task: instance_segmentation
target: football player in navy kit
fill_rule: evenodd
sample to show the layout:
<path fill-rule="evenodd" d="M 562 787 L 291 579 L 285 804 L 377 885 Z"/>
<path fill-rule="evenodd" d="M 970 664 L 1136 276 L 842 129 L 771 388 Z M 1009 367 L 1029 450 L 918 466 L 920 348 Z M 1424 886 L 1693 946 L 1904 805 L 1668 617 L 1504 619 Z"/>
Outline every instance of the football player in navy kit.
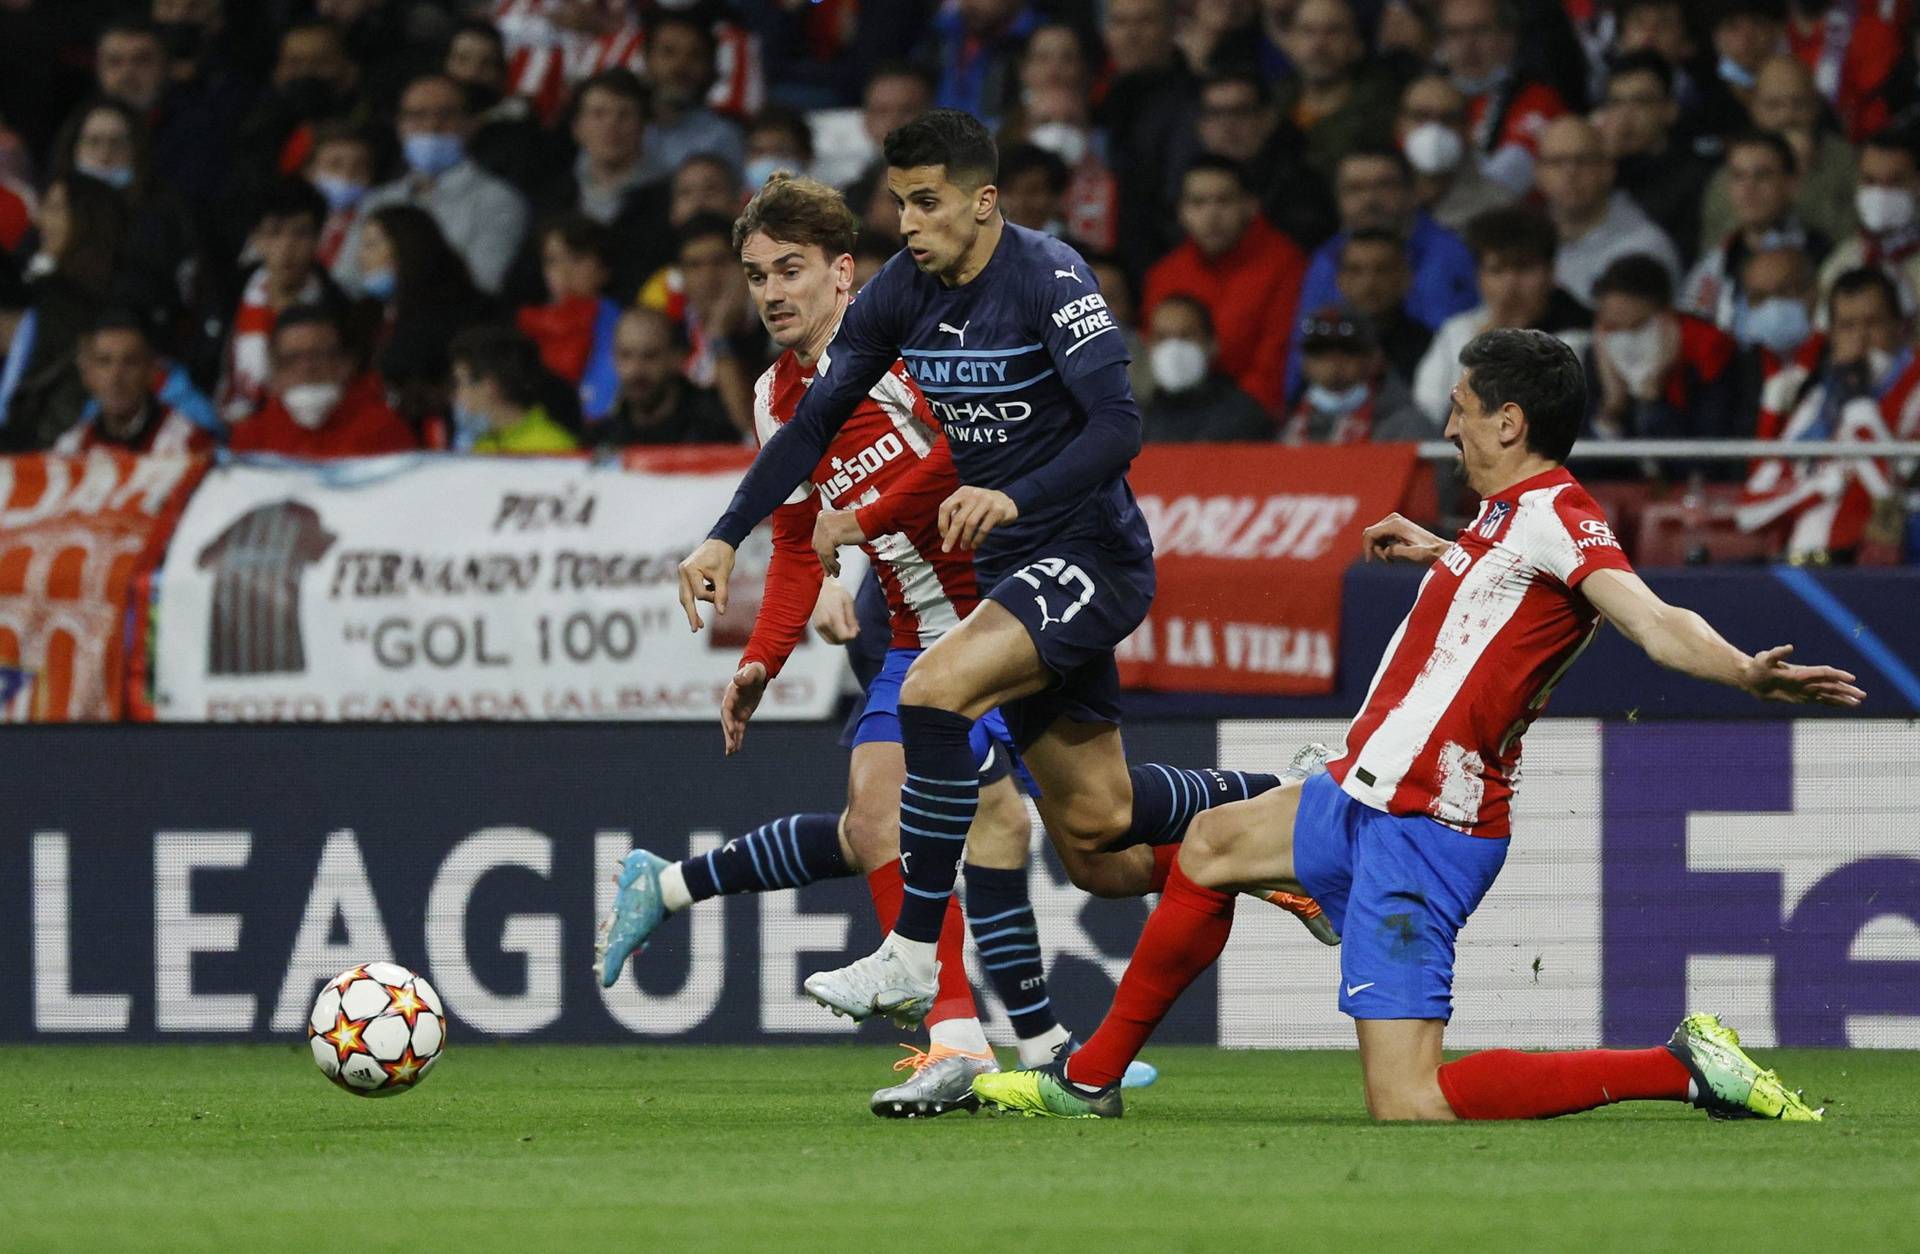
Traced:
<path fill-rule="evenodd" d="M 835 432 L 892 362 L 903 359 L 942 423 L 962 485 L 939 508 L 943 545 L 973 551 L 984 599 L 965 621 L 916 659 L 903 684 L 899 712 L 906 757 L 900 844 L 907 895 L 894 930 L 875 954 L 805 981 L 816 1001 L 857 1018 L 879 1013 L 915 1021 L 935 998 L 935 944 L 980 790 L 967 735 L 973 721 L 998 705 L 1043 793 L 1037 804 L 1076 882 L 1101 895 L 1132 897 L 1164 883 L 1172 849 L 1194 812 L 1271 788 L 1277 777 L 1128 767 L 1121 744 L 1115 649 L 1144 618 L 1154 593 L 1153 544 L 1124 475 L 1141 442 L 1140 416 L 1127 380 L 1126 345 L 1086 262 L 1067 244 L 1004 221 L 997 204 L 997 154 L 986 128 L 965 112 L 937 109 L 887 136 L 888 188 L 899 205 L 905 244 L 852 303 L 797 414 L 768 441 L 711 535 L 681 566 L 681 599 L 696 631 L 701 600 L 724 614 L 735 550 L 748 531 L 805 480 Z M 863 539 L 850 513 L 828 512 L 815 535 L 822 552 Z M 1318 907 L 1302 898 L 1295 913 Z"/>

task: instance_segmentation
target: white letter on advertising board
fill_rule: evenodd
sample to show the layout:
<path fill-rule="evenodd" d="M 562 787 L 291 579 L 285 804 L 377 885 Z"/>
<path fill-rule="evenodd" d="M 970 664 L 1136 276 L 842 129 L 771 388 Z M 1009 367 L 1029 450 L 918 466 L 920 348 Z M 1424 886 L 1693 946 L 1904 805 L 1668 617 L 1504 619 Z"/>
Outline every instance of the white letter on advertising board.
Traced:
<path fill-rule="evenodd" d="M 154 880 L 155 1025 L 159 1031 L 206 1031 L 245 1032 L 252 1028 L 256 1011 L 253 993 L 196 994 L 193 989 L 192 961 L 195 954 L 237 952 L 241 933 L 241 916 L 234 914 L 195 914 L 192 908 L 192 874 L 197 869 L 234 869 L 246 866 L 250 851 L 250 832 L 161 831 L 154 836 Z"/>
<path fill-rule="evenodd" d="M 37 1032 L 125 1032 L 129 1026 L 131 997 L 123 993 L 73 993 L 71 980 L 69 856 L 67 835 L 59 832 L 39 832 L 34 834 L 32 858 L 34 1022 Z"/>
<path fill-rule="evenodd" d="M 524 994 L 498 994 L 483 985 L 469 963 L 465 936 L 467 907 L 476 886 L 487 873 L 501 866 L 525 867 L 544 878 L 551 875 L 552 843 L 542 834 L 522 827 L 485 828 L 469 836 L 448 855 L 435 878 L 427 904 L 426 941 L 431 980 L 442 994 L 449 1009 L 474 1027 L 493 1034 L 530 1033 L 553 1023 L 561 1013 L 560 975 L 561 925 L 557 915 L 509 915 L 499 938 L 501 951 L 525 955 L 526 987 Z"/>
<path fill-rule="evenodd" d="M 354 834 L 346 829 L 328 835 L 283 979 L 271 1024 L 275 1032 L 296 1032 L 305 1022 L 318 984 L 357 964 L 396 959 L 376 902 Z M 342 922 L 345 939 L 337 944 L 328 941 L 336 915 Z"/>

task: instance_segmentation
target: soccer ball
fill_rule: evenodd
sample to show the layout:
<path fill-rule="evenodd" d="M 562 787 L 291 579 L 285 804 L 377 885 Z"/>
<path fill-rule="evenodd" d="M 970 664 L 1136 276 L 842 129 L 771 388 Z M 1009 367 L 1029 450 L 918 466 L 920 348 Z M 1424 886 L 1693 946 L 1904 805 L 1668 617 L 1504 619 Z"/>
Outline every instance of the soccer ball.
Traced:
<path fill-rule="evenodd" d="M 391 962 L 376 962 L 350 968 L 323 986 L 310 1015 L 308 1036 L 315 1062 L 328 1078 L 347 1091 L 363 1097 L 382 1097 L 407 1091 L 425 1079 L 444 1050 L 446 1030 L 442 1001 L 429 983 L 413 972 Z"/>

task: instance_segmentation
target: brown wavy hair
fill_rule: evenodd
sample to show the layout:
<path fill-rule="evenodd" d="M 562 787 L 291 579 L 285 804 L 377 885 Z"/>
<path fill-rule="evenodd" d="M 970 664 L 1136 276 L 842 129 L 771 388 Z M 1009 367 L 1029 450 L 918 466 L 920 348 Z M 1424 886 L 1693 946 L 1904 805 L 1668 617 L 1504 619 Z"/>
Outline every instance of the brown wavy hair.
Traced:
<path fill-rule="evenodd" d="M 732 243 L 736 256 L 751 235 L 763 232 L 772 239 L 785 243 L 822 247 L 829 262 L 853 251 L 861 226 L 839 192 L 815 180 L 781 170 L 768 178 L 733 224 Z"/>

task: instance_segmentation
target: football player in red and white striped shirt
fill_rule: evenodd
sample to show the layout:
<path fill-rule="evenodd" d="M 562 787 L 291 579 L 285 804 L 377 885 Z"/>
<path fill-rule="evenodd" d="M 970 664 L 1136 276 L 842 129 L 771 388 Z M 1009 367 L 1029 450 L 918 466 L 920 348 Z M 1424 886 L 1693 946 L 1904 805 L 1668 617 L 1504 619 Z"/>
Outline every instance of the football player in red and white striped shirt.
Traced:
<path fill-rule="evenodd" d="M 1551 1116 L 1630 1099 L 1690 1100 L 1716 1114 L 1801 1119 L 1819 1116 L 1740 1051 L 1736 1037 L 1710 1015 L 1690 1015 L 1665 1047 L 1538 1054 L 1488 1050 L 1442 1065 L 1442 1035 L 1450 1015 L 1455 936 L 1494 880 L 1507 854 L 1509 809 L 1524 733 L 1605 617 L 1662 665 L 1769 699 L 1855 706 L 1864 696 L 1845 671 L 1789 664 L 1790 645 L 1748 655 L 1722 639 L 1698 614 L 1663 603 L 1633 572 L 1601 510 L 1563 466 L 1586 411 L 1583 371 L 1572 350 L 1540 331 L 1491 330 L 1462 349 L 1446 434 L 1461 450 L 1468 485 L 1483 498 L 1479 513 L 1451 544 L 1394 514 L 1365 531 L 1368 556 L 1430 563 L 1414 605 L 1390 643 L 1342 754 L 1321 774 L 1197 816 L 1105 1021 L 1083 1050 L 1053 1068 L 978 1079 L 981 1099 L 1009 1109 L 1086 1117 L 1121 1113 L 1115 1078 L 1183 989 L 1218 958 L 1231 928 L 1235 892 L 1275 887 L 1312 893 L 1343 933 L 1340 1008 L 1356 1021 L 1368 1109 L 1377 1119 L 1502 1119 Z"/>

